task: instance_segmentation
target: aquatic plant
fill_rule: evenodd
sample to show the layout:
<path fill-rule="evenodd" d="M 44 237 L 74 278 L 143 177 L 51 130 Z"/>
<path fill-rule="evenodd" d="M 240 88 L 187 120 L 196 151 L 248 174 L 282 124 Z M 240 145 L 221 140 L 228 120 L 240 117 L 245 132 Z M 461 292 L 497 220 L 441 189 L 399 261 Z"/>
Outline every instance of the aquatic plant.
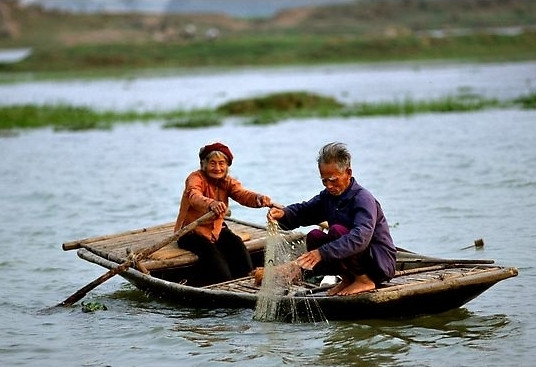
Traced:
<path fill-rule="evenodd" d="M 8 130 L 18 128 L 33 128 L 50 126 L 57 130 L 68 130 L 72 131 L 96 129 L 108 129 L 117 123 L 152 121 L 156 122 L 164 122 L 163 128 L 199 128 L 219 126 L 223 125 L 225 120 L 234 117 L 241 123 L 248 125 L 263 125 L 272 124 L 289 119 L 297 119 L 316 118 L 323 119 L 339 117 L 343 118 L 373 116 L 404 116 L 422 113 L 442 113 L 476 111 L 488 108 L 510 108 L 520 105 L 524 108 L 535 108 L 536 93 L 530 94 L 506 101 L 483 97 L 469 91 L 462 91 L 456 94 L 429 100 L 416 100 L 409 97 L 399 100 L 372 102 L 361 102 L 350 105 L 344 105 L 332 98 L 305 92 L 287 92 L 232 101 L 224 104 L 213 110 L 208 109 L 160 111 L 100 111 L 85 107 L 77 107 L 65 105 L 44 105 L 0 106 L 0 130 Z"/>
<path fill-rule="evenodd" d="M 99 302 L 81 302 L 82 310 L 85 313 L 87 313 L 99 311 L 105 311 L 109 309 L 103 304 Z"/>
<path fill-rule="evenodd" d="M 0 107 L 0 129 L 52 127 L 56 130 L 68 130 L 72 131 L 100 129 L 109 129 L 115 123 L 123 122 L 156 120 L 161 119 L 165 120 L 185 116 L 188 112 L 180 111 L 156 112 L 118 111 L 103 111 L 97 110 L 87 107 L 74 106 L 62 104 L 56 105 L 17 105 Z"/>
<path fill-rule="evenodd" d="M 294 92 L 283 92 L 257 97 L 241 99 L 228 102 L 218 107 L 216 111 L 230 115 L 251 115 L 273 111 L 281 112 L 312 111 L 319 111 L 328 109 L 337 109 L 343 107 L 343 105 L 331 97 L 322 96 L 317 94 L 300 91 Z"/>
<path fill-rule="evenodd" d="M 533 92 L 526 95 L 522 96 L 521 96 L 515 99 L 514 102 L 521 105 L 524 109 L 536 109 L 536 92 Z"/>
<path fill-rule="evenodd" d="M 222 121 L 222 116 L 216 112 L 203 110 L 196 110 L 182 117 L 173 120 L 168 122 L 163 125 L 164 128 L 187 128 L 191 129 L 196 128 L 201 128 L 217 126 L 221 126 L 223 122 Z"/>

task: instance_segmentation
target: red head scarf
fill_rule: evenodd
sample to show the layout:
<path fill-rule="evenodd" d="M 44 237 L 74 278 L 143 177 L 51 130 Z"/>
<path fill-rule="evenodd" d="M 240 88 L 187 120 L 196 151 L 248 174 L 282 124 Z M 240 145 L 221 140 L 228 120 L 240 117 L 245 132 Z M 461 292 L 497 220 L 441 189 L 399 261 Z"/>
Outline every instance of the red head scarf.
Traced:
<path fill-rule="evenodd" d="M 233 159 L 233 156 L 229 148 L 225 145 L 221 143 L 217 142 L 209 145 L 206 145 L 200 149 L 199 153 L 199 157 L 201 161 L 202 160 L 208 156 L 208 154 L 214 151 L 218 151 L 226 155 L 229 167 L 230 165 L 231 167 Z"/>

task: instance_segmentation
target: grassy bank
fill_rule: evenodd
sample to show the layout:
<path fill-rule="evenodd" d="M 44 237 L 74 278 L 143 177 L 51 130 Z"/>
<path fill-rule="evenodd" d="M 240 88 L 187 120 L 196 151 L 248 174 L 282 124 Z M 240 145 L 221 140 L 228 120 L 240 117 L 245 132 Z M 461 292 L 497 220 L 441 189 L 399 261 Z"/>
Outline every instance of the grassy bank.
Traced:
<path fill-rule="evenodd" d="M 519 97 L 510 101 L 500 101 L 485 98 L 467 93 L 430 100 L 415 100 L 409 99 L 370 103 L 358 103 L 350 105 L 344 105 L 330 97 L 320 96 L 303 92 L 281 93 L 244 100 L 232 101 L 212 110 L 198 110 L 188 111 L 178 110 L 166 112 L 144 112 L 128 111 L 124 112 L 104 111 L 97 111 L 83 107 L 75 107 L 63 105 L 47 106 L 38 106 L 32 105 L 0 107 L 0 130 L 21 129 L 43 127 L 52 127 L 57 130 L 73 130 L 106 129 L 117 123 L 151 121 L 162 121 L 164 128 L 196 128 L 221 125 L 228 117 L 239 118 L 245 124 L 261 125 L 275 123 L 286 119 L 307 118 L 328 118 L 339 117 L 344 118 L 374 116 L 406 116 L 421 113 L 436 113 L 477 111 L 489 108 L 536 108 L 536 93 Z"/>
<path fill-rule="evenodd" d="M 329 37 L 302 38 L 298 37 L 255 39 L 231 39 L 209 44 L 203 42 L 193 43 L 179 47 L 172 45 L 161 45 L 157 48 L 150 44 L 132 45 L 88 45 L 56 48 L 36 49 L 30 58 L 18 63 L 0 65 L 0 72 L 8 73 L 21 72 L 72 72 L 104 71 L 119 72 L 123 69 L 207 67 L 253 65 L 276 65 L 330 63 L 369 62 L 392 60 L 406 61 L 411 60 L 441 60 L 498 61 L 536 59 L 536 31 L 513 36 L 476 34 L 468 36 L 447 38 L 426 38 L 411 36 L 388 39 L 380 39 L 366 40 Z"/>
<path fill-rule="evenodd" d="M 16 7 L 12 1 L 8 19 L 12 32 L 0 34 L 0 48 L 31 47 L 34 53 L 26 60 L 13 64 L 0 64 L 0 80 L 9 81 L 20 75 L 48 75 L 52 77 L 97 74 L 120 75 L 128 70 L 180 68 L 211 66 L 273 65 L 411 60 L 460 60 L 481 61 L 536 60 L 536 3 L 532 0 L 363 0 L 349 5 L 288 10 L 268 19 L 234 19 L 221 15 L 145 15 L 135 14 L 97 15 L 75 14 L 47 11 L 33 7 Z M 219 32 L 217 37 L 208 39 L 206 31 L 216 28 Z M 509 33 L 502 31 L 503 27 L 517 27 L 517 31 Z M 193 33 L 185 32 L 191 25 L 196 29 Z"/>

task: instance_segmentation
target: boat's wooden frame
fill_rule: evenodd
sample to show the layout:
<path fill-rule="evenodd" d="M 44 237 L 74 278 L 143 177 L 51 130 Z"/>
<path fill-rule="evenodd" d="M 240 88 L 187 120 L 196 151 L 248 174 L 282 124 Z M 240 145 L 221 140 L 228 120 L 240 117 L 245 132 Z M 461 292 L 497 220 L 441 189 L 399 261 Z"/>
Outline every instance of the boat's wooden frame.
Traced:
<path fill-rule="evenodd" d="M 441 312 L 462 306 L 501 280 L 516 276 L 518 272 L 516 268 L 497 266 L 490 260 L 454 259 L 440 259 L 420 255 L 400 249 L 397 264 L 397 272 L 395 277 L 375 290 L 350 296 L 326 296 L 326 289 L 313 284 L 303 283 L 293 286 L 286 294 L 277 296 L 282 310 L 288 309 L 288 312 L 310 313 L 312 309 L 320 310 L 328 320 L 403 317 Z M 180 248 L 175 244 L 171 244 L 151 255 L 142 265 L 151 272 L 146 274 L 132 267 L 120 275 L 138 288 L 166 300 L 190 307 L 215 308 L 255 308 L 259 295 L 259 288 L 251 276 L 223 283 L 199 287 L 188 283 L 189 270 L 196 267 L 197 256 Z M 106 236 L 95 237 L 63 244 L 64 250 L 78 249 L 78 257 L 111 270 L 125 261 L 128 252 L 140 250 L 156 243 L 170 234 L 173 224 L 157 226 Z M 266 236 L 265 227 L 229 218 L 227 222 L 234 232 L 240 234 L 254 257 L 261 262 Z M 303 238 L 303 234 L 288 232 L 284 234 L 290 242 Z M 311 302 L 316 306 L 311 308 Z"/>

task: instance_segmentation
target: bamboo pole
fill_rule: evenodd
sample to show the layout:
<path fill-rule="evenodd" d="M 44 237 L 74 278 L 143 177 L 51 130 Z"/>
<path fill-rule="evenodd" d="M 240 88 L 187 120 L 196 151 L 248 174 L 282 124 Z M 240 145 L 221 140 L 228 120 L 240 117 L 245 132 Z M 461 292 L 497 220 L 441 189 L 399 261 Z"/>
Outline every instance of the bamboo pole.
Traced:
<path fill-rule="evenodd" d="M 184 235 L 195 229 L 200 224 L 212 218 L 215 214 L 211 211 L 210 211 L 191 223 L 181 229 L 172 235 L 152 246 L 142 250 L 137 253 L 132 255 L 129 259 L 101 276 L 85 286 L 57 305 L 67 307 L 72 305 L 81 299 L 90 291 L 107 280 L 118 274 L 127 270 L 128 268 L 142 260 L 154 252 L 167 245 L 177 240 Z"/>

